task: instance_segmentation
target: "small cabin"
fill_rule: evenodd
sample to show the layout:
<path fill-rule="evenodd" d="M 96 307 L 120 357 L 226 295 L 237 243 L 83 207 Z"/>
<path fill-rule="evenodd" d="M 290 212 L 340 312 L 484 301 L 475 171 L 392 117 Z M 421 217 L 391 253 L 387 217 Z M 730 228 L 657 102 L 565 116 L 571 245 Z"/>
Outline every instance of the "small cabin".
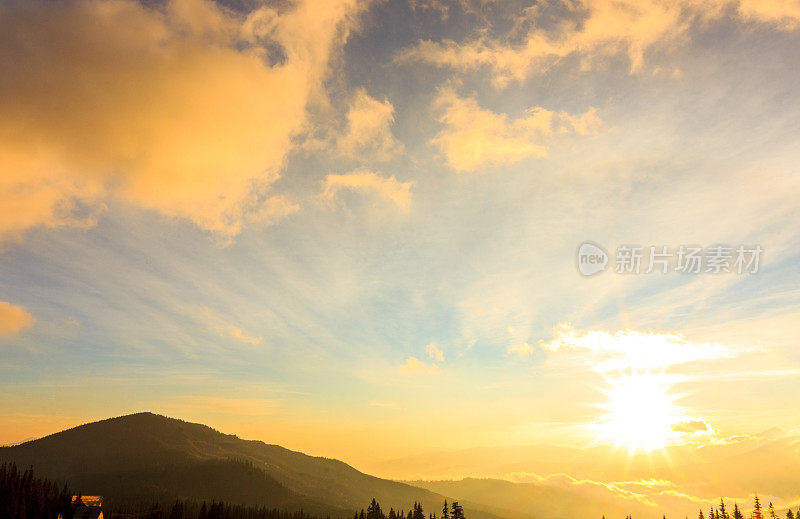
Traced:
<path fill-rule="evenodd" d="M 102 496 L 93 496 L 79 495 L 72 497 L 72 504 L 77 506 L 74 513 L 74 519 L 103 519 L 102 502 Z"/>

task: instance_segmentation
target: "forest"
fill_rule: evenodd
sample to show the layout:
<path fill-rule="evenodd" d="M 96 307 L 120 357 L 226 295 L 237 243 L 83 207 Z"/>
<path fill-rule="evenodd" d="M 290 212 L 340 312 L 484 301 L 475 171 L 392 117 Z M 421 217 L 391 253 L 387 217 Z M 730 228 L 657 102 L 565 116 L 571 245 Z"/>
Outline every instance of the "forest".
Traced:
<path fill-rule="evenodd" d="M 0 519 L 73 519 L 76 507 L 72 496 L 77 495 L 80 504 L 80 494 L 74 494 L 69 487 L 47 479 L 36 477 L 32 468 L 21 470 L 13 463 L 1 463 L 0 468 Z M 104 508 L 104 519 L 324 519 L 316 515 L 307 513 L 302 510 L 294 511 L 263 506 L 250 506 L 214 501 L 209 502 L 189 499 L 179 499 L 166 503 L 155 500 L 131 500 L 107 502 Z M 395 511 L 392 507 L 386 513 L 374 497 L 366 508 L 354 513 L 353 519 L 466 519 L 462 506 L 456 501 L 444 502 L 442 509 L 427 514 L 420 503 L 414 503 L 407 512 L 403 510 Z M 710 507 L 706 516 L 703 510 L 699 510 L 698 519 L 782 519 L 785 516 L 779 516 L 771 502 L 764 508 L 757 494 L 754 499 L 753 510 L 746 516 L 736 502 L 732 508 L 721 499 L 719 505 Z M 800 519 L 800 509 L 795 513 L 790 509 L 785 512 L 786 519 Z M 624 519 L 633 519 L 631 515 Z"/>

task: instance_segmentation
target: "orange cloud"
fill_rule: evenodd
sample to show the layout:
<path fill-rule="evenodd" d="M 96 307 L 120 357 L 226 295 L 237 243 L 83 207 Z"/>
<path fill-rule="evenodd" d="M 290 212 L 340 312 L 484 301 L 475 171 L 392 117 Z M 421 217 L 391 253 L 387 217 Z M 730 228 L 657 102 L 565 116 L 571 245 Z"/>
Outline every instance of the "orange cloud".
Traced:
<path fill-rule="evenodd" d="M 476 99 L 460 97 L 453 89 L 442 89 L 435 103 L 445 111 L 440 120 L 446 127 L 431 141 L 440 149 L 449 167 L 459 172 L 474 171 L 482 166 L 511 164 L 528 157 L 547 157 L 547 149 L 543 142 L 546 137 L 572 132 L 583 134 L 593 131 L 601 123 L 594 108 L 577 117 L 563 112 L 555 112 L 539 107 L 530 108 L 523 117 L 512 119 L 502 113 L 496 113 L 480 107 Z"/>
<path fill-rule="evenodd" d="M 322 197 L 329 200 L 333 200 L 341 189 L 367 191 L 376 194 L 380 197 L 395 204 L 399 208 L 405 211 L 409 210 L 412 197 L 410 190 L 413 182 L 400 182 L 393 176 L 386 178 L 380 176 L 373 172 L 366 170 L 358 170 L 345 174 L 331 174 L 326 176 L 325 185 Z"/>
<path fill-rule="evenodd" d="M 667 2 L 660 0 L 580 0 L 576 2 L 565 2 L 558 6 L 567 13 L 553 30 L 544 30 L 539 22 L 542 12 L 548 8 L 549 3 L 524 10 L 517 21 L 520 26 L 531 25 L 522 43 L 512 44 L 506 41 L 483 36 L 477 39 L 460 43 L 450 40 L 439 42 L 423 40 L 415 46 L 400 53 L 397 58 L 400 62 L 419 61 L 463 71 L 474 70 L 485 67 L 491 70 L 493 83 L 497 88 L 503 88 L 513 81 L 522 81 L 531 74 L 545 72 L 565 57 L 573 55 L 579 56 L 582 68 L 590 68 L 598 59 L 623 53 L 628 55 L 631 73 L 643 68 L 645 51 L 657 45 L 679 42 L 688 38 L 690 22 L 693 18 L 712 19 L 727 15 L 726 7 L 734 7 L 742 19 L 774 23 L 781 29 L 795 29 L 800 21 L 800 4 L 778 0 L 743 0 L 739 2 L 724 0 L 701 2 L 690 0 Z"/>
<path fill-rule="evenodd" d="M 380 101 L 368 95 L 365 89 L 361 88 L 356 93 L 348 109 L 347 116 L 347 131 L 338 137 L 337 144 L 338 152 L 345 156 L 356 159 L 367 153 L 377 160 L 389 160 L 403 151 L 403 146 L 392 136 L 391 127 L 394 121 L 394 106 L 386 99 Z"/>
<path fill-rule="evenodd" d="M 781 28 L 785 30 L 794 30 L 800 27 L 800 3 L 796 0 L 741 0 L 739 4 L 739 9 L 740 15 L 747 19 L 770 23 L 776 23 Z"/>
<path fill-rule="evenodd" d="M 321 92 L 331 55 L 346 36 L 350 18 L 359 9 L 357 0 L 320 1 L 300 0 L 280 13 L 265 6 L 243 17 L 225 10 L 208 0 L 174 0 L 160 7 L 147 7 L 133 0 L 77 0 L 53 2 L 13 2 L 0 5 L 0 136 L 0 239 L 17 235 L 34 226 L 91 225 L 92 221 L 80 209 L 109 197 L 191 221 L 203 229 L 229 236 L 239 233 L 243 222 L 270 221 L 295 211 L 297 206 L 270 192 L 270 185 L 278 178 L 293 136 L 304 129 L 307 104 Z M 281 48 L 282 60 L 271 64 L 266 47 Z"/>
<path fill-rule="evenodd" d="M 257 345 L 261 343 L 263 339 L 262 336 L 250 336 L 244 333 L 242 329 L 235 326 L 229 325 L 227 326 L 219 326 L 215 327 L 216 331 L 223 337 L 227 336 L 251 345 Z"/>
<path fill-rule="evenodd" d="M 32 326 L 36 319 L 23 307 L 13 305 L 7 302 L 0 301 L 0 336 L 13 336 Z"/>

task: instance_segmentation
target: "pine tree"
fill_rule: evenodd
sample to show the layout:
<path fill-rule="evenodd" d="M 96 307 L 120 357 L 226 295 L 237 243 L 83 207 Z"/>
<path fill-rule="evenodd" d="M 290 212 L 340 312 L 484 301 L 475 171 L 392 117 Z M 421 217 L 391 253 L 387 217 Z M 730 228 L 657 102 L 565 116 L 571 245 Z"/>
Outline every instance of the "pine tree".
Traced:
<path fill-rule="evenodd" d="M 761 506 L 760 501 L 757 495 L 755 495 L 754 500 L 754 509 L 751 515 L 752 519 L 763 519 L 763 515 Z"/>
<path fill-rule="evenodd" d="M 733 519 L 744 519 L 743 515 L 738 507 L 737 503 L 734 504 Z"/>
<path fill-rule="evenodd" d="M 700 508 L 699 513 L 698 519 L 705 519 L 702 509 L 701 510 Z"/>
<path fill-rule="evenodd" d="M 170 515 L 170 519 L 183 519 L 184 515 L 184 510 L 182 501 L 176 501 L 171 511 Z"/>
<path fill-rule="evenodd" d="M 717 513 L 719 518 L 724 519 L 729 519 L 729 516 L 726 510 L 724 501 L 721 497 L 720 504 L 720 505 Z"/>
<path fill-rule="evenodd" d="M 373 498 L 367 510 L 366 519 L 385 519 L 385 515 L 384 515 L 378 502 Z"/>
<path fill-rule="evenodd" d="M 777 516 L 774 510 L 773 503 L 771 502 L 769 502 L 768 508 L 770 519 L 777 519 Z"/>
<path fill-rule="evenodd" d="M 463 507 L 460 506 L 457 501 L 453 501 L 451 507 L 452 512 L 451 517 L 451 519 L 465 519 L 465 517 L 463 513 Z"/>
<path fill-rule="evenodd" d="M 447 502 L 445 498 L 444 505 L 442 511 L 442 519 L 450 519 L 449 516 L 449 510 Z"/>
<path fill-rule="evenodd" d="M 795 519 L 795 517 L 791 509 L 788 509 L 786 514 L 786 518 L 789 519 Z"/>

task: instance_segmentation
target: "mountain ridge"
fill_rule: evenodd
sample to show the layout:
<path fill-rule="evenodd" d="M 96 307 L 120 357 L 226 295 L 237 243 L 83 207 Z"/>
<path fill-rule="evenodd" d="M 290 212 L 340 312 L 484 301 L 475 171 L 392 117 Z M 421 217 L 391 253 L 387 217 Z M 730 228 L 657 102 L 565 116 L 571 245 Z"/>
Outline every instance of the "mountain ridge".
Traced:
<path fill-rule="evenodd" d="M 404 483 L 383 479 L 363 473 L 342 461 L 331 458 L 312 456 L 258 440 L 244 440 L 233 434 L 226 434 L 207 426 L 149 412 L 140 412 L 84 424 L 14 446 L 0 448 L 0 460 L 13 461 L 20 466 L 32 465 L 38 473 L 49 478 L 64 481 L 89 493 L 128 496 L 156 495 L 163 499 L 175 497 L 231 501 L 233 493 L 240 504 L 254 504 L 285 508 L 294 508 L 342 517 L 351 517 L 353 512 L 365 507 L 374 496 L 386 508 L 409 509 L 416 500 L 429 510 L 439 510 L 446 496 Z M 496 519 L 500 516 L 475 508 L 470 511 L 470 519 Z M 202 479 L 192 474 L 203 474 Z"/>

